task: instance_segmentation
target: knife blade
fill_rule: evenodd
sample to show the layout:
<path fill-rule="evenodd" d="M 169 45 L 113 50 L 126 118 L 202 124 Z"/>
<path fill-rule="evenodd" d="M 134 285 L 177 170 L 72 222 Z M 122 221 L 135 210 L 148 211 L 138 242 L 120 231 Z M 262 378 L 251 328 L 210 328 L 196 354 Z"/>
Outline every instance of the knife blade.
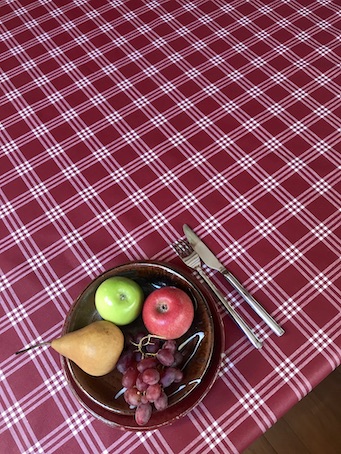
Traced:
<path fill-rule="evenodd" d="M 183 230 L 187 239 L 193 248 L 207 266 L 220 272 L 226 279 L 238 292 L 250 306 L 269 327 L 279 336 L 283 335 L 285 331 L 248 291 L 247 291 L 233 274 L 229 272 L 213 253 L 188 225 L 184 223 Z"/>

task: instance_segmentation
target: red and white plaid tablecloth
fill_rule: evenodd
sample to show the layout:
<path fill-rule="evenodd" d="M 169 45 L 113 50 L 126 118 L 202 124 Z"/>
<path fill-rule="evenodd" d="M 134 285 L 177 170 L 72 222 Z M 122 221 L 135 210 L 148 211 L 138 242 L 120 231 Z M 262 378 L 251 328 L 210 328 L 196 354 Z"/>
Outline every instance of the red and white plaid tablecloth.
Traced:
<path fill-rule="evenodd" d="M 240 452 L 340 364 L 340 79 L 340 3 L 330 0 L 233 0 L 150 1 L 130 0 L 0 0 L 0 128 L 1 308 L 0 317 L 1 340 L 0 361 L 1 394 L 0 451 L 6 453 L 208 453 Z M 226 332 L 226 346 L 218 379 L 201 404 L 174 425 L 152 432 L 127 432 L 111 428 L 94 418 L 76 401 L 67 384 L 58 355 L 52 349 L 41 349 L 19 357 L 12 354 L 23 346 L 58 336 L 72 302 L 91 280 L 105 270 L 129 261 L 152 259 L 183 266 L 169 245 L 182 235 L 182 223 L 189 224 L 286 330 L 286 335 L 278 339 L 215 272 L 211 276 L 265 343 L 261 352 L 254 349 L 220 306 Z"/>

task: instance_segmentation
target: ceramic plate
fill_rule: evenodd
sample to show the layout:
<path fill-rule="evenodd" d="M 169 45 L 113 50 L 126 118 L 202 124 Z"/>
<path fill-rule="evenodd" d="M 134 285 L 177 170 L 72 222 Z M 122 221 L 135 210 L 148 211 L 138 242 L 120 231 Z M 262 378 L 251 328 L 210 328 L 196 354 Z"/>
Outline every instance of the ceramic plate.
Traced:
<path fill-rule="evenodd" d="M 199 281 L 176 268 L 163 263 L 147 261 L 149 262 L 134 262 L 119 266 L 107 271 L 91 282 L 74 303 L 65 321 L 63 333 L 79 329 L 100 318 L 94 303 L 94 293 L 101 282 L 111 276 L 122 275 L 135 280 L 141 285 L 146 296 L 155 289 L 168 285 L 175 285 L 188 293 L 195 305 L 195 317 L 191 328 L 183 337 L 178 340 L 179 345 L 187 342 L 184 352 L 185 358 L 183 371 L 184 377 L 183 381 L 166 389 L 169 398 L 169 406 L 166 411 L 154 412 L 147 425 L 142 427 L 136 424 L 134 418 L 134 410 L 130 409 L 120 393 L 122 375 L 116 370 L 102 377 L 93 377 L 85 373 L 70 360 L 62 358 L 62 362 L 71 390 L 80 402 L 89 412 L 109 425 L 131 430 L 152 430 L 170 423 L 183 416 L 202 400 L 214 382 L 220 366 L 221 354 L 224 348 L 224 330 L 214 302 Z M 126 335 L 141 331 L 144 327 L 140 317 L 133 323 L 121 328 Z"/>

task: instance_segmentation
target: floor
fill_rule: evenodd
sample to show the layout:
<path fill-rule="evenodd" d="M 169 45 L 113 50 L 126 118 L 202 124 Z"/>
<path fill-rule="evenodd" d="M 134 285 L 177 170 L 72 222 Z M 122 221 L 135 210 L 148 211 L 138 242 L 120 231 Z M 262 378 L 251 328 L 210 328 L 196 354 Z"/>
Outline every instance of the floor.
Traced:
<path fill-rule="evenodd" d="M 295 406 L 269 430 L 261 437 L 252 444 L 243 454 L 341 454 L 341 365 L 310 393 Z"/>

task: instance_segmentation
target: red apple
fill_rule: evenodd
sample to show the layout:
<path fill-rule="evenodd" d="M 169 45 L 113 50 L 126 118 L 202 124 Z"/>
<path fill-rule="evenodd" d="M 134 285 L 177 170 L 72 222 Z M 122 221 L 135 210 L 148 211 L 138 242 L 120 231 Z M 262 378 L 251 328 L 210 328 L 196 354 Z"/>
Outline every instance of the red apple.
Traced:
<path fill-rule="evenodd" d="M 153 291 L 145 300 L 142 311 L 142 319 L 149 333 L 168 339 L 177 339 L 187 332 L 193 322 L 194 316 L 194 307 L 191 299 L 185 291 L 173 286 L 167 286 Z"/>

